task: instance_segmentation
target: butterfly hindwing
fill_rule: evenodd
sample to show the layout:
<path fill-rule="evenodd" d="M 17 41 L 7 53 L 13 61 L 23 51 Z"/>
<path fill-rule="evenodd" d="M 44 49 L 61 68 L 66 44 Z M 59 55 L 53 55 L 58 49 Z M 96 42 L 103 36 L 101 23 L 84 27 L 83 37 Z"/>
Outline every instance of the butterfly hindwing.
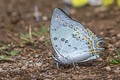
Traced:
<path fill-rule="evenodd" d="M 56 52 L 56 54 L 64 57 L 67 58 L 68 62 L 73 61 L 79 61 L 83 62 L 89 60 L 97 58 L 98 56 L 97 52 L 99 48 L 98 47 L 100 41 L 97 40 L 100 38 L 95 37 L 97 36 L 93 34 L 95 33 L 93 33 L 88 29 L 84 28 L 81 24 L 73 20 L 68 16 L 60 9 L 56 8 L 54 11 L 51 21 L 51 25 L 50 32 L 51 40 L 53 47 Z M 96 55 L 92 55 L 93 52 Z M 73 56 L 75 57 L 72 57 Z"/>

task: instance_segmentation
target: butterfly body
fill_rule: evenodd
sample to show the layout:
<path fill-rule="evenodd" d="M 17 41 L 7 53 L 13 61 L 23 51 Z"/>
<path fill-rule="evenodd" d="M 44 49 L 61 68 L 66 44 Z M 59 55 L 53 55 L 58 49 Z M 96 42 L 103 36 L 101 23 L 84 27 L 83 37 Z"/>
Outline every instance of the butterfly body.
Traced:
<path fill-rule="evenodd" d="M 50 31 L 51 41 L 54 49 L 56 53 L 53 56 L 54 60 L 59 63 L 62 64 L 68 64 L 75 63 L 84 62 L 95 59 L 99 58 L 99 55 L 98 54 L 101 49 L 102 51 L 102 48 L 99 48 L 99 43 L 103 41 L 100 40 L 100 38 L 96 37 L 96 35 L 89 30 L 84 27 L 79 23 L 73 20 L 69 17 L 60 9 L 56 8 L 54 11 L 51 21 L 51 26 Z"/>

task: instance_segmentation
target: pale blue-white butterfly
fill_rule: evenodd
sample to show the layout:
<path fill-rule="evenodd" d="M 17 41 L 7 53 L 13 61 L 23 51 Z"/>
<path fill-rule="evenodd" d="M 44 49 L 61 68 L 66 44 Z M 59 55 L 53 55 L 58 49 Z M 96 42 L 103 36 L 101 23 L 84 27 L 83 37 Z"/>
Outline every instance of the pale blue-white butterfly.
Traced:
<path fill-rule="evenodd" d="M 99 38 L 87 28 L 85 28 L 79 23 L 73 20 L 68 16 L 67 16 L 65 12 L 60 9 L 56 8 L 55 7 L 51 21 L 51 26 L 50 31 L 51 41 L 54 49 L 56 53 L 53 54 L 53 57 L 56 63 L 58 68 L 58 64 L 70 64 L 72 63 L 75 67 L 74 63 L 84 62 L 95 59 L 99 58 L 99 54 L 98 53 L 104 48 L 99 48 L 99 43 L 103 41 Z"/>

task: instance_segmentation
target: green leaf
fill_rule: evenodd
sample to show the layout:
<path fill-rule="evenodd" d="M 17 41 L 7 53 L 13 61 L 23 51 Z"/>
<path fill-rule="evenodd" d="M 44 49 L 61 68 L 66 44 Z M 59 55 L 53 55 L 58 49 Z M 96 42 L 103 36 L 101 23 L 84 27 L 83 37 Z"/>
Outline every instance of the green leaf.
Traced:
<path fill-rule="evenodd" d="M 23 43 L 24 44 L 34 43 L 34 40 L 24 40 Z"/>
<path fill-rule="evenodd" d="M 9 56 L 2 56 L 1 58 L 0 56 L 0 60 L 6 60 L 11 57 Z"/>
<path fill-rule="evenodd" d="M 112 57 L 111 58 L 112 61 L 111 62 L 112 64 L 116 64 L 120 63 L 120 60 L 116 59 Z"/>
<path fill-rule="evenodd" d="M 0 41 L 0 46 L 6 46 L 6 44 L 2 41 Z"/>
<path fill-rule="evenodd" d="M 44 24 L 43 26 L 42 24 L 42 30 L 41 34 L 43 34 L 47 33 L 47 29 Z"/>
<path fill-rule="evenodd" d="M 32 35 L 36 37 L 38 37 L 40 34 L 40 32 L 32 32 Z"/>
<path fill-rule="evenodd" d="M 120 52 L 118 52 L 118 56 L 120 57 Z"/>
<path fill-rule="evenodd" d="M 21 40 L 24 40 L 29 39 L 29 34 L 28 33 L 24 34 L 23 33 L 18 36 Z"/>
<path fill-rule="evenodd" d="M 115 50 L 119 57 L 120 57 L 120 52 L 117 50 Z"/>
<path fill-rule="evenodd" d="M 20 51 L 11 51 L 9 54 L 13 56 L 17 55 Z"/>
<path fill-rule="evenodd" d="M 45 40 L 45 44 L 48 44 L 50 41 L 51 40 Z"/>

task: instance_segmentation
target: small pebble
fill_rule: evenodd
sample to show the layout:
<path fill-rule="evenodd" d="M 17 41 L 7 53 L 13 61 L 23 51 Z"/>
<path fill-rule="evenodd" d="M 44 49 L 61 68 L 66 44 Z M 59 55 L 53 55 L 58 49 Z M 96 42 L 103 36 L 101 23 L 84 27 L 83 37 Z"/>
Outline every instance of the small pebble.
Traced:
<path fill-rule="evenodd" d="M 72 14 L 72 15 L 76 13 L 76 10 L 75 9 L 71 9 L 70 14 Z"/>
<path fill-rule="evenodd" d="M 120 38 L 120 33 L 116 35 L 118 36 L 116 37 Z"/>
<path fill-rule="evenodd" d="M 36 55 L 33 57 L 38 58 L 39 58 L 39 55 Z"/>
<path fill-rule="evenodd" d="M 43 79 L 46 80 L 52 80 L 50 79 Z"/>
<path fill-rule="evenodd" d="M 105 34 L 103 33 L 105 32 L 100 32 L 101 35 Z"/>
<path fill-rule="evenodd" d="M 120 41 L 119 41 L 115 43 L 116 47 L 120 47 Z"/>
<path fill-rule="evenodd" d="M 47 16 L 43 16 L 42 19 L 43 21 L 47 21 L 48 19 L 48 17 Z"/>
<path fill-rule="evenodd" d="M 4 69 L 0 68 L 0 72 L 4 71 L 2 70 Z"/>
<path fill-rule="evenodd" d="M 103 61 L 103 59 L 101 58 L 99 58 L 98 61 Z"/>
<path fill-rule="evenodd" d="M 43 64 L 39 62 L 34 64 L 39 67 L 40 66 Z"/>
<path fill-rule="evenodd" d="M 39 39 L 39 41 L 44 41 L 45 36 L 41 36 Z"/>
<path fill-rule="evenodd" d="M 24 66 L 20 69 L 26 69 L 26 67 Z"/>
<path fill-rule="evenodd" d="M 110 66 L 106 66 L 105 68 L 107 71 L 111 71 L 111 70 Z"/>
<path fill-rule="evenodd" d="M 114 71 L 114 72 L 119 74 L 120 72 L 120 67 L 117 67 Z"/>

